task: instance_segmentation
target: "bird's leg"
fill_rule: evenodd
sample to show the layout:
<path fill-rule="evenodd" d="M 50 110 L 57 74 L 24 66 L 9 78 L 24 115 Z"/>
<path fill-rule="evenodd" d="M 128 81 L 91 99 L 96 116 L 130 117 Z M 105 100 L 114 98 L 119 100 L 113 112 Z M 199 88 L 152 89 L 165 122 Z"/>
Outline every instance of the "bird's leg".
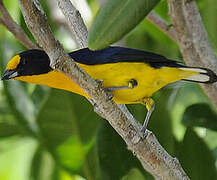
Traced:
<path fill-rule="evenodd" d="M 107 94 L 109 98 L 109 100 L 112 100 L 113 99 L 113 95 L 106 87 L 105 89 L 107 90 Z M 96 81 L 99 82 L 97 83 L 101 85 L 99 86 L 103 86 L 103 80 L 99 80 L 97 78 Z"/>
<path fill-rule="evenodd" d="M 153 112 L 155 107 L 155 103 L 153 99 L 149 97 L 145 98 L 143 98 L 142 102 L 146 107 L 147 111 L 148 109 L 143 125 L 141 131 L 144 135 L 150 118 L 152 113 Z"/>
<path fill-rule="evenodd" d="M 132 79 L 128 81 L 128 86 L 124 86 L 110 87 L 105 88 L 109 91 L 119 90 L 126 89 L 132 89 L 138 85 L 138 82 L 134 79 Z"/>

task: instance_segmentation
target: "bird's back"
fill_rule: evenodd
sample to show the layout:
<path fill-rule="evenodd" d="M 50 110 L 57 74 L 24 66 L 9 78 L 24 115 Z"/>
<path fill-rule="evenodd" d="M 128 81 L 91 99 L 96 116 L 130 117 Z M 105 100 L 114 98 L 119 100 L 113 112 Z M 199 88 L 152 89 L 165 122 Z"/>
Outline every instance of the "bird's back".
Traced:
<path fill-rule="evenodd" d="M 75 61 L 79 63 L 88 65 L 105 64 L 118 63 L 122 62 L 139 63 L 146 63 L 155 68 L 159 68 L 163 66 L 174 67 L 179 67 L 184 65 L 180 65 L 177 61 L 170 60 L 163 56 L 154 53 L 136 49 L 121 47 L 116 46 L 107 48 L 101 50 L 93 51 L 87 48 L 81 49 L 80 50 L 69 53 L 69 54 Z"/>

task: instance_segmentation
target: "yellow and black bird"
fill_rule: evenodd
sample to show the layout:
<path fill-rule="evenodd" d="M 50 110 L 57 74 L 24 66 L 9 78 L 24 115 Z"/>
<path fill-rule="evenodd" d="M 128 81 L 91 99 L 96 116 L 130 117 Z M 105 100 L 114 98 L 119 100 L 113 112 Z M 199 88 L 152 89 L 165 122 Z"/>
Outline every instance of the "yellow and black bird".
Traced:
<path fill-rule="evenodd" d="M 168 84 L 180 80 L 192 81 L 202 83 L 213 83 L 217 81 L 217 77 L 215 73 L 209 69 L 196 67 L 188 67 L 175 61 L 167 59 L 166 57 L 153 53 L 135 49 L 120 47 L 109 47 L 103 50 L 93 51 L 87 48 L 72 52 L 69 54 L 76 62 L 84 70 L 93 78 L 103 81 L 103 86 L 113 94 L 113 100 L 119 104 L 127 104 L 140 103 L 145 105 L 148 111 L 143 127 L 142 131 L 145 131 L 149 119 L 151 114 L 154 109 L 154 102 L 151 98 L 152 94 Z M 10 60 L 2 77 L 2 80 L 14 79 L 37 84 L 40 84 L 55 88 L 69 91 L 88 97 L 88 95 L 76 84 L 70 79 L 62 73 L 55 70 L 50 67 L 50 61 L 48 56 L 44 51 L 34 49 L 25 51 L 15 56 Z"/>

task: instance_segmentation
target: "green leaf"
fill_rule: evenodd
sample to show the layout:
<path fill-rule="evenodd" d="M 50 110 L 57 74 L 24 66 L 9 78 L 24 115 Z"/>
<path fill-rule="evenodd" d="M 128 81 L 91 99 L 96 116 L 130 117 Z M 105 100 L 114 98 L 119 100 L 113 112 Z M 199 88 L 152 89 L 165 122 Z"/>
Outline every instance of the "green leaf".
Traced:
<path fill-rule="evenodd" d="M 12 124 L 11 124 L 4 122 L 0 122 L 0 138 L 13 136 L 16 135 L 21 135 L 22 133 L 22 132 L 19 126 Z"/>
<path fill-rule="evenodd" d="M 82 173 L 85 178 L 89 180 L 101 180 L 102 178 L 100 176 L 100 172 L 101 174 L 100 170 L 98 156 L 96 143 L 94 143 L 94 144 L 87 154 L 86 153 L 85 160 L 85 161 L 82 168 L 83 170 L 83 172 Z"/>
<path fill-rule="evenodd" d="M 95 135 L 95 131 L 97 127 L 98 117 L 96 113 L 93 110 L 92 106 L 88 103 L 86 99 L 80 96 L 64 91 L 53 89 L 51 89 L 50 94 L 47 100 L 41 108 L 37 117 L 37 121 L 40 127 L 41 132 L 46 141 L 51 149 L 56 148 L 60 144 L 64 142 L 68 138 L 73 135 L 77 135 L 79 140 L 82 143 L 88 143 L 93 139 L 91 138 Z"/>
<path fill-rule="evenodd" d="M 74 136 L 71 136 L 63 143 L 57 147 L 55 154 L 58 159 L 63 165 L 73 171 L 71 172 L 73 173 L 78 173 L 80 170 L 83 164 L 85 159 L 86 151 L 85 146 L 83 146 L 76 135 L 72 135 Z"/>
<path fill-rule="evenodd" d="M 211 108 L 208 104 L 202 103 L 198 103 L 200 104 L 194 104 L 188 107 L 187 108 L 184 113 L 182 120 L 182 123 L 187 126 L 190 127 L 196 126 L 208 128 L 213 130 L 217 131 L 217 115 L 215 111 L 211 109 Z"/>
<path fill-rule="evenodd" d="M 88 101 L 83 97 L 64 91 L 53 89 L 51 89 L 50 93 L 46 101 L 39 112 L 37 119 L 44 144 L 48 147 L 49 151 L 53 154 L 55 159 L 59 162 L 67 169 L 72 173 L 81 173 L 83 164 L 85 164 L 85 156 L 90 150 L 93 144 L 98 124 L 98 118 L 99 118 Z M 86 167 L 87 169 L 92 167 Z"/>
<path fill-rule="evenodd" d="M 215 17 L 217 16 L 216 5 L 216 1 L 214 0 L 209 0 L 207 1 L 200 1 L 197 3 L 203 4 L 201 9 L 200 7 L 200 11 L 201 15 L 203 18 L 203 22 L 207 31 L 207 32 L 209 36 L 210 42 L 212 46 L 216 51 L 217 49 L 217 40 L 216 33 L 215 29 L 217 28 L 217 24 L 216 19 Z M 209 9 L 209 11 L 206 10 Z"/>
<path fill-rule="evenodd" d="M 135 168 L 131 170 L 130 171 L 126 176 L 121 179 L 122 180 L 145 180 L 144 176 L 142 174 L 138 169 Z"/>
<path fill-rule="evenodd" d="M 32 179 L 36 180 L 40 180 L 40 171 L 42 159 L 43 150 L 42 150 L 41 146 L 38 146 L 33 157 L 31 167 L 31 172 L 30 172 Z"/>
<path fill-rule="evenodd" d="M 56 169 L 55 168 L 55 164 L 51 156 L 39 145 L 38 147 L 37 147 L 32 160 L 31 169 L 30 173 L 32 180 L 40 180 L 44 179 L 49 180 L 53 180 L 53 174 L 58 170 Z"/>
<path fill-rule="evenodd" d="M 72 122 L 74 118 L 73 113 L 72 114 L 73 108 L 70 108 L 68 95 L 61 91 L 50 89 L 49 96 L 44 104 L 39 111 L 39 112 L 37 116 L 37 122 L 40 128 L 40 131 L 44 140 L 46 145 L 51 149 L 55 149 L 58 145 L 62 143 L 69 137 L 74 133 L 73 128 Z"/>
<path fill-rule="evenodd" d="M 212 152 L 213 155 L 215 159 L 216 162 L 217 158 L 217 147 L 215 147 Z"/>
<path fill-rule="evenodd" d="M 12 110 L 16 116 L 21 117 L 19 118 L 24 120 L 22 121 L 26 121 L 30 123 L 33 123 L 34 119 L 34 105 L 28 95 L 26 94 L 24 89 L 20 82 L 14 81 L 3 81 L 5 93 L 8 99 L 8 102 Z M 19 122 L 19 119 L 18 120 Z"/>
<path fill-rule="evenodd" d="M 206 144 L 204 142 L 194 131 L 189 128 L 186 132 L 184 138 L 183 142 L 179 145 L 178 145 L 176 149 L 178 158 L 180 161 L 182 166 L 185 170 L 186 172 L 192 180 L 212 180 L 217 179 L 217 175 L 215 165 L 215 161 L 211 152 L 208 148 Z"/>
<path fill-rule="evenodd" d="M 93 50 L 100 49 L 104 48 L 115 42 L 119 40 L 125 35 L 129 32 L 144 19 L 147 14 L 156 6 L 159 1 L 160 0 L 137 0 L 135 3 L 135 0 L 109 0 L 104 7 L 99 13 L 93 23 L 90 29 L 88 43 L 88 47 Z"/>
<path fill-rule="evenodd" d="M 47 95 L 48 97 L 50 88 L 46 87 L 47 86 L 36 85 L 30 97 L 31 97 L 32 102 L 34 103 L 35 107 L 34 112 L 35 110 L 35 114 L 38 114 L 38 112 L 41 106 L 44 102 L 45 101 L 47 100 Z"/>
<path fill-rule="evenodd" d="M 128 173 L 132 168 L 136 168 L 140 169 L 146 177 L 146 174 L 138 159 L 135 157 L 131 151 L 127 150 L 127 147 L 125 143 L 117 133 L 110 125 L 107 121 L 103 120 L 102 119 L 100 128 L 97 135 L 97 146 L 99 159 L 99 163 L 101 171 L 101 178 L 102 176 L 104 180 L 116 179 L 120 179 Z"/>

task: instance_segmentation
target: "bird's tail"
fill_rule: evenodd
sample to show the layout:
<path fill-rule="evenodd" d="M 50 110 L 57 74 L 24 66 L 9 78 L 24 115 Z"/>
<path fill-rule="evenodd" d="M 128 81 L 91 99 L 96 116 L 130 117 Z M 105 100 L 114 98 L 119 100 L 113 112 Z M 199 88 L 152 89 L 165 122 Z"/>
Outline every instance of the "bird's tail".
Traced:
<path fill-rule="evenodd" d="M 199 73 L 190 76 L 182 80 L 197 82 L 202 83 L 212 83 L 217 82 L 217 76 L 212 70 L 204 68 L 193 67 L 189 67 L 185 66 L 187 67 L 180 67 L 179 69 L 186 71 L 197 72 Z"/>

